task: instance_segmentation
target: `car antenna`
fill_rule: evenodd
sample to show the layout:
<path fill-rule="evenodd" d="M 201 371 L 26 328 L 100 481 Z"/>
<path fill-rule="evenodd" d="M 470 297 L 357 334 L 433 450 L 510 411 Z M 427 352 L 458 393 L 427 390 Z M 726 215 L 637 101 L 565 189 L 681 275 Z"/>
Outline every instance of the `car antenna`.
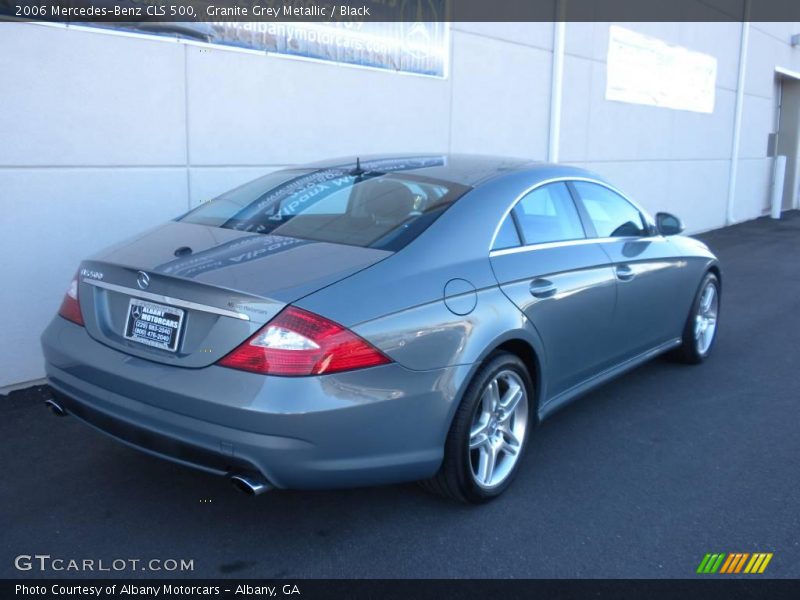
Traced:
<path fill-rule="evenodd" d="M 360 177 L 364 175 L 367 171 L 362 169 L 360 163 L 360 159 L 358 156 L 356 159 L 356 165 L 354 169 L 349 172 L 349 175 L 356 177 Z"/>

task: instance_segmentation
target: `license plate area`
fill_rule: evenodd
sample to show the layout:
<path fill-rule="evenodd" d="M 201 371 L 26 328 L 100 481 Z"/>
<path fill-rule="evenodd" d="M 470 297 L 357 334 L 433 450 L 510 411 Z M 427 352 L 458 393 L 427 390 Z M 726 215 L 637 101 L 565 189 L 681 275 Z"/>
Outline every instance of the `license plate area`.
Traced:
<path fill-rule="evenodd" d="M 135 342 L 171 352 L 176 352 L 180 337 L 185 311 L 181 309 L 134 298 L 130 298 L 124 337 Z"/>

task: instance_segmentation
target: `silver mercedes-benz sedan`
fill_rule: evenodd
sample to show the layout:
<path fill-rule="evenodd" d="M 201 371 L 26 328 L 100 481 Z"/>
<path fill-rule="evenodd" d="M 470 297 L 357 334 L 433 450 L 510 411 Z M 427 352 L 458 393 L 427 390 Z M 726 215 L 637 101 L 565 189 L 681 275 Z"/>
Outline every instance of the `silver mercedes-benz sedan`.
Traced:
<path fill-rule="evenodd" d="M 713 347 L 720 306 L 721 276 L 717 259 L 702 242 L 679 235 L 683 224 L 673 215 L 659 212 L 654 219 L 601 177 L 580 169 L 504 158 L 440 155 L 344 159 L 274 172 L 205 203 L 176 219 L 83 261 L 42 341 L 54 412 L 71 415 L 141 450 L 230 478 L 237 487 L 254 495 L 272 488 L 327 488 L 421 480 L 428 489 L 462 501 L 482 502 L 502 494 L 514 478 L 535 424 L 584 392 L 660 354 L 667 352 L 686 363 L 702 363 Z"/>

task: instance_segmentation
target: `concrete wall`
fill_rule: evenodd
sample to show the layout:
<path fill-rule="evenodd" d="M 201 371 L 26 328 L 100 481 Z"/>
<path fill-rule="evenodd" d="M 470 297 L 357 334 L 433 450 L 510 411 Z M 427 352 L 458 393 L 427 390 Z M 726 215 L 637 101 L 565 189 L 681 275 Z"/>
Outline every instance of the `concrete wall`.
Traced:
<path fill-rule="evenodd" d="M 451 65 L 448 79 L 428 78 L 91 31 L 20 23 L 0 23 L 0 243 L 3 292 L 0 298 L 0 388 L 43 376 L 37 337 L 57 309 L 65 287 L 82 256 L 171 217 L 242 182 L 279 167 L 337 155 L 400 151 L 497 153 L 543 159 L 547 156 L 554 24 L 550 23 L 458 23 L 451 26 Z M 709 115 L 605 101 L 604 96 L 609 23 L 571 23 L 567 24 L 560 160 L 591 168 L 612 179 L 651 210 L 667 209 L 682 215 L 692 232 L 724 225 L 734 117 L 741 23 L 631 23 L 630 29 L 718 57 L 715 111 Z M 769 193 L 770 159 L 766 158 L 767 134 L 775 128 L 775 66 L 800 70 L 800 53 L 787 43 L 797 24 L 753 24 L 748 56 L 735 220 L 761 216 Z"/>
<path fill-rule="evenodd" d="M 632 30 L 715 56 L 718 61 L 714 113 L 708 114 L 674 110 L 604 100 L 609 28 L 608 23 L 569 23 L 566 34 L 565 101 L 563 118 L 561 161 L 579 164 L 607 176 L 651 211 L 671 210 L 683 217 L 690 231 L 699 231 L 724 225 L 735 106 L 741 23 L 656 23 L 626 24 Z"/>

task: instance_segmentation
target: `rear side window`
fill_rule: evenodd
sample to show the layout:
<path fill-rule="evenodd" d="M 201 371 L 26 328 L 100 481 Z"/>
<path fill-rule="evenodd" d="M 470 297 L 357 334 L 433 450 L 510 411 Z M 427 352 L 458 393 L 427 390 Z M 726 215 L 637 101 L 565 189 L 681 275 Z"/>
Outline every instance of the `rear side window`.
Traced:
<path fill-rule="evenodd" d="M 183 216 L 180 221 L 253 232 L 390 250 L 401 249 L 429 226 L 443 211 L 471 188 L 450 182 L 399 172 L 386 173 L 373 171 L 357 173 L 340 169 L 326 169 L 311 171 L 285 171 L 274 173 L 229 192 Z"/>
<path fill-rule="evenodd" d="M 645 236 L 647 232 L 642 216 L 638 209 L 623 197 L 606 187 L 592 183 L 575 181 L 573 184 L 589 218 L 594 226 L 598 237 L 612 237 Z"/>
<path fill-rule="evenodd" d="M 579 215 L 566 184 L 560 182 L 539 187 L 521 199 L 513 210 L 513 214 L 518 224 L 526 245 L 586 238 Z"/>

